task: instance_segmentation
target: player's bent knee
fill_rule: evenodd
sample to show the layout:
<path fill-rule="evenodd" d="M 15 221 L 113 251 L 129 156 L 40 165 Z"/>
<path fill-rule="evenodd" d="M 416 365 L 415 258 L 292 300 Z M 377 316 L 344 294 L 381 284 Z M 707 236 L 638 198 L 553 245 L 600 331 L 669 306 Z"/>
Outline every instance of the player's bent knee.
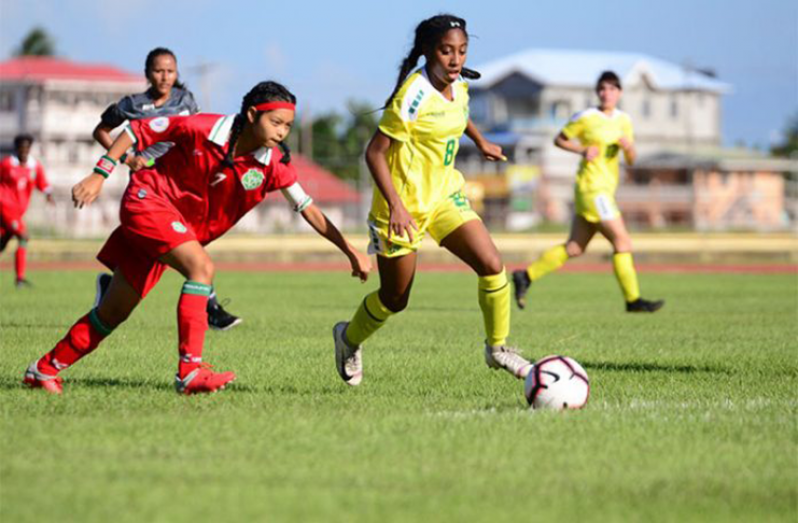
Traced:
<path fill-rule="evenodd" d="M 579 257 L 584 253 L 584 248 L 577 243 L 573 242 L 566 244 L 566 252 L 570 258 Z"/>

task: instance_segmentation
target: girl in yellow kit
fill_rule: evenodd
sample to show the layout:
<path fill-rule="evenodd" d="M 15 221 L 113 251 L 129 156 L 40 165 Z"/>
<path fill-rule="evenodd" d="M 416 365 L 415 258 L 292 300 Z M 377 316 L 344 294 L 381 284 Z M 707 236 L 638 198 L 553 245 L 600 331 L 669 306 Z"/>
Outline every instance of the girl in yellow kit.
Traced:
<path fill-rule="evenodd" d="M 487 230 L 462 193 L 464 178 L 453 166 L 461 136 L 465 132 L 489 161 L 503 160 L 500 147 L 485 140 L 469 118 L 467 83 L 462 78 L 478 78 L 479 74 L 464 67 L 468 48 L 468 37 L 465 20 L 451 15 L 439 15 L 423 21 L 416 28 L 413 48 L 402 63 L 394 91 L 388 99 L 379 126 L 367 148 L 366 159 L 376 185 L 369 219 L 370 252 L 378 254 L 380 289 L 366 296 L 350 322 L 339 322 L 333 329 L 337 369 L 342 379 L 350 385 L 358 385 L 362 379 L 361 345 L 392 316 L 406 308 L 416 268 L 417 251 L 425 233 L 470 266 L 478 274 L 478 294 L 486 331 L 485 358 L 488 366 L 495 369 L 502 368 L 519 378 L 525 378 L 533 365 L 505 345 L 510 323 L 510 290 L 502 260 Z M 422 55 L 426 66 L 414 71 Z"/>
<path fill-rule="evenodd" d="M 566 243 L 549 249 L 525 270 L 514 271 L 513 276 L 516 302 L 522 310 L 526 304 L 526 295 L 531 284 L 550 272 L 557 270 L 570 258 L 582 255 L 597 230 L 612 243 L 614 251 L 613 260 L 614 271 L 624 296 L 627 312 L 655 312 L 664 305 L 664 300 L 650 301 L 641 298 L 631 252 L 631 240 L 614 198 L 619 178 L 619 157 L 622 152 L 628 165 L 632 164 L 636 157 L 631 120 L 627 114 L 616 108 L 622 92 L 620 80 L 613 71 L 603 72 L 595 85 L 601 106 L 576 113 L 554 141 L 558 147 L 582 156 L 575 187 L 575 212 L 570 235 Z"/>

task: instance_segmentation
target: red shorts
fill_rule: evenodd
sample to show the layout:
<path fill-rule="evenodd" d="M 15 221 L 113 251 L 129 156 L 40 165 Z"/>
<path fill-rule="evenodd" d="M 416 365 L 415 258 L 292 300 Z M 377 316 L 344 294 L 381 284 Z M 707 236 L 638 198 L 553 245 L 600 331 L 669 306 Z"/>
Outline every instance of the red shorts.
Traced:
<path fill-rule="evenodd" d="M 198 240 L 192 228 L 170 202 L 155 194 L 148 188 L 129 186 L 123 198 L 120 213 L 121 226 L 114 230 L 96 258 L 113 271 L 118 268 L 128 282 L 143 299 L 157 283 L 168 266 L 157 259 L 183 243 Z"/>
<path fill-rule="evenodd" d="M 23 213 L 20 213 L 17 209 L 7 208 L 4 206 L 0 206 L 0 236 L 12 235 L 19 237 L 28 235 L 26 225 L 23 219 Z"/>

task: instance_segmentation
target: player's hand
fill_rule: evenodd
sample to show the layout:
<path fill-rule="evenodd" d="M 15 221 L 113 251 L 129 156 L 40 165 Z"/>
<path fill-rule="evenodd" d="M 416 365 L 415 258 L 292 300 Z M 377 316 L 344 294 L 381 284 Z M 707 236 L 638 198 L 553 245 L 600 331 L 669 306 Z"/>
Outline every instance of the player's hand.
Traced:
<path fill-rule="evenodd" d="M 499 145 L 489 142 L 484 142 L 478 146 L 480 151 L 485 159 L 489 161 L 506 161 L 507 159 L 502 153 L 502 149 Z"/>
<path fill-rule="evenodd" d="M 352 276 L 357 277 L 363 282 L 367 281 L 369 273 L 371 270 L 371 260 L 369 256 L 356 249 L 352 249 L 350 260 L 352 271 Z"/>
<path fill-rule="evenodd" d="M 148 160 L 141 156 L 131 154 L 126 158 L 125 165 L 127 165 L 132 172 L 137 171 L 147 166 Z"/>
<path fill-rule="evenodd" d="M 391 209 L 389 224 L 388 239 L 390 241 L 392 234 L 402 238 L 406 233 L 410 243 L 413 243 L 414 239 L 413 230 L 418 231 L 418 227 L 412 216 L 406 209 L 403 204 L 399 204 Z"/>
<path fill-rule="evenodd" d="M 585 160 L 589 162 L 596 158 L 599 154 L 599 150 L 597 146 L 588 146 L 582 154 Z"/>
<path fill-rule="evenodd" d="M 93 172 L 72 188 L 72 198 L 74 206 L 79 209 L 90 204 L 97 199 L 101 191 L 105 178 L 101 175 Z"/>
<path fill-rule="evenodd" d="M 55 200 L 52 195 L 53 194 L 49 193 L 45 195 L 46 202 L 50 205 L 53 206 L 55 205 Z"/>

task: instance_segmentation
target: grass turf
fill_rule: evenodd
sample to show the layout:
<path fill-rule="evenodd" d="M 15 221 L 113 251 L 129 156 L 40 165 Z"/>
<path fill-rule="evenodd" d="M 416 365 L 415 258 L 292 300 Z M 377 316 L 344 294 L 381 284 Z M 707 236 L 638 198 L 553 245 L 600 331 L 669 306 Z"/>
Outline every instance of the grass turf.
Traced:
<path fill-rule="evenodd" d="M 176 362 L 175 306 L 181 280 L 170 272 L 128 321 L 93 354 L 65 373 L 65 395 L 57 398 L 19 385 L 25 366 L 52 346 L 92 303 L 93 273 L 33 272 L 34 289 L 15 291 L 6 272 L 0 285 L 0 406 L 0 520 L 37 521 L 44 515 L 63 521 L 157 521 L 234 520 L 277 521 L 510 521 L 551 518 L 588 521 L 793 521 L 798 511 L 798 382 L 796 275 L 641 275 L 644 297 L 668 299 L 664 310 L 654 315 L 626 315 L 612 274 L 559 274 L 534 285 L 527 311 L 513 311 L 513 341 L 531 358 L 561 352 L 583 363 L 591 377 L 592 397 L 586 410 L 566 413 L 528 412 L 520 382 L 484 367 L 481 342 L 482 330 L 474 276 L 458 273 L 419 273 L 409 308 L 369 341 L 364 353 L 366 377 L 359 389 L 345 386 L 335 373 L 330 330 L 335 321 L 349 318 L 372 283 L 362 286 L 338 273 L 221 273 L 216 282 L 220 296 L 234 299 L 227 309 L 246 318 L 244 324 L 227 333 L 207 333 L 205 357 L 219 369 L 237 371 L 238 381 L 220 394 L 180 398 L 171 388 Z"/>

